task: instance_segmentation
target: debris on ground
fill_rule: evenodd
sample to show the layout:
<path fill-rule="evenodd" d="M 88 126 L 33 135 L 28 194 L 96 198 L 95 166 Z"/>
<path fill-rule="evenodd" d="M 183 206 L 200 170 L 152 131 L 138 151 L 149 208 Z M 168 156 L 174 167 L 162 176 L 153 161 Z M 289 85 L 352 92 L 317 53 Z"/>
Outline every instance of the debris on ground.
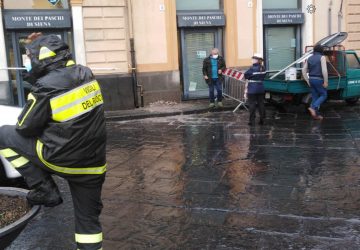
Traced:
<path fill-rule="evenodd" d="M 0 195 L 0 229 L 16 221 L 25 215 L 30 209 L 30 208 L 25 198 L 17 196 L 13 197 L 12 196 Z"/>

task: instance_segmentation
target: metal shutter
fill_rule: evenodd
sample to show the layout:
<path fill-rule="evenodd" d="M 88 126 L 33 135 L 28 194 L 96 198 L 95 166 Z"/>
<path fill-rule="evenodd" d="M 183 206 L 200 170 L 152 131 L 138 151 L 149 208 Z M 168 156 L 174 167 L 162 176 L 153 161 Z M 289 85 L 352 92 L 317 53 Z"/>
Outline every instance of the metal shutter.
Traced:
<path fill-rule="evenodd" d="M 204 56 L 208 56 L 211 50 L 215 45 L 215 33 L 187 33 L 185 38 L 187 65 L 189 77 L 189 92 L 199 91 L 209 89 L 203 78 L 202 69 L 203 64 Z"/>
<path fill-rule="evenodd" d="M 296 60 L 296 27 L 268 27 L 266 31 L 267 47 L 267 57 L 269 68 L 269 70 L 279 70 L 290 64 Z"/>

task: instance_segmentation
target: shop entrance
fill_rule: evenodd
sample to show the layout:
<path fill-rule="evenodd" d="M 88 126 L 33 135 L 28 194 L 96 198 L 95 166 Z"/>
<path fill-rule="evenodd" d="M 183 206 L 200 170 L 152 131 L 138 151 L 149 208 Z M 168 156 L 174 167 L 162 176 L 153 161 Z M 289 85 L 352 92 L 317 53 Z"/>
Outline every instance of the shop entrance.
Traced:
<path fill-rule="evenodd" d="M 184 90 L 184 99 L 190 99 L 203 98 L 208 97 L 208 86 L 204 80 L 202 71 L 203 61 L 210 53 L 211 49 L 215 47 L 219 49 L 221 55 L 222 53 L 222 29 L 181 29 L 182 67 L 182 71 Z"/>
<path fill-rule="evenodd" d="M 6 37 L 7 41 L 8 61 L 9 68 L 14 68 L 9 70 L 9 74 L 10 78 L 9 85 L 7 89 L 9 98 L 9 104 L 16 105 L 21 107 L 25 105 L 27 94 L 29 93 L 31 86 L 28 82 L 24 81 L 23 76 L 24 69 L 19 69 L 24 67 L 24 63 L 26 56 L 26 40 L 29 35 L 34 32 L 41 32 L 45 35 L 54 34 L 58 36 L 65 41 L 69 46 L 72 51 L 72 42 L 71 33 L 67 31 L 63 31 L 55 30 L 54 31 L 48 30 L 44 31 L 40 30 L 32 30 L 31 32 L 27 31 L 20 31 L 8 32 Z"/>

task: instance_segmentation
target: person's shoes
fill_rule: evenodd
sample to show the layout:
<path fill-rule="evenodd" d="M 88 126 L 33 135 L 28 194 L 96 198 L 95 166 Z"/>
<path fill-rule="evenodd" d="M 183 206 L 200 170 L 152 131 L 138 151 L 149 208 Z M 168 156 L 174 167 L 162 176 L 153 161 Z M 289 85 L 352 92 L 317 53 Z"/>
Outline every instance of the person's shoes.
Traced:
<path fill-rule="evenodd" d="M 215 107 L 215 103 L 210 103 L 209 106 L 209 108 L 214 108 Z"/>
<path fill-rule="evenodd" d="M 324 119 L 323 116 L 319 115 L 318 115 L 313 119 L 318 120 L 323 120 Z"/>
<path fill-rule="evenodd" d="M 315 119 L 317 116 L 316 112 L 313 108 L 309 107 L 308 110 L 313 118 Z"/>
<path fill-rule="evenodd" d="M 217 104 L 218 108 L 223 108 L 224 106 L 222 102 L 218 102 Z"/>
<path fill-rule="evenodd" d="M 29 192 L 26 197 L 28 201 L 31 205 L 43 205 L 47 207 L 53 207 L 58 205 L 62 203 L 63 201 L 57 186 L 53 180 L 52 179 L 48 179 L 37 187 Z"/>

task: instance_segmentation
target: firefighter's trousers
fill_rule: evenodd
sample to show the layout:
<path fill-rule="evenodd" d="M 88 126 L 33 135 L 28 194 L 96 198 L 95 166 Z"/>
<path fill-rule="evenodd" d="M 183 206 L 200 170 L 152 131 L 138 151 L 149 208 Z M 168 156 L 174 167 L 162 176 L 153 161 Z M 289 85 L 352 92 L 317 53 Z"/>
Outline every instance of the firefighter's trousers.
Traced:
<path fill-rule="evenodd" d="M 6 158 L 21 174 L 25 179 L 30 188 L 32 188 L 49 178 L 54 174 L 64 178 L 68 181 L 73 201 L 75 217 L 75 239 L 78 249 L 89 249 L 94 250 L 102 249 L 102 230 L 99 218 L 102 208 L 101 195 L 102 185 L 104 181 L 105 175 L 103 174 L 90 179 L 83 175 L 65 175 L 54 171 L 46 167 L 39 159 L 36 152 L 36 138 L 30 138 L 24 137 L 17 132 L 14 126 L 2 126 L 0 129 L 0 154 Z"/>

